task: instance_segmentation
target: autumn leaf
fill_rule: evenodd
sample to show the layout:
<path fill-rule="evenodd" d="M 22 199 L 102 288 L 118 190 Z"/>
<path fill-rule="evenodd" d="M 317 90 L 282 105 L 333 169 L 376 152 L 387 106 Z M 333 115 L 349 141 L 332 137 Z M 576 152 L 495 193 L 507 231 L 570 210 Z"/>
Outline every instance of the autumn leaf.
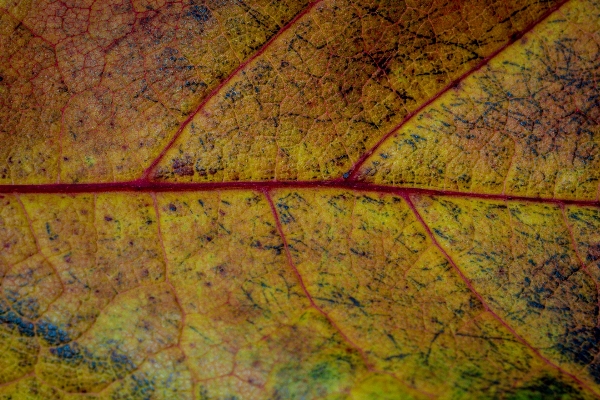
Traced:
<path fill-rule="evenodd" d="M 280 399 L 537 398 L 584 399 L 600 397 L 600 324 L 598 290 L 600 275 L 600 95 L 600 2 L 595 0 L 459 1 L 378 1 L 80 0 L 0 0 L 0 399 Z"/>

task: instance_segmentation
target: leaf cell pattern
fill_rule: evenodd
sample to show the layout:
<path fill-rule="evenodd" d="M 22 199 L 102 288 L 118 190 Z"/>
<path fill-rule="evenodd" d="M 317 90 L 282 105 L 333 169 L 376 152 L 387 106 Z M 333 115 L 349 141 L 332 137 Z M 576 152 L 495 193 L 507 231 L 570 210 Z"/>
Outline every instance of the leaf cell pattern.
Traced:
<path fill-rule="evenodd" d="M 242 65 L 305 6 L 303 1 L 254 2 L 134 0 L 94 1 L 88 0 L 60 2 L 43 0 L 29 1 L 4 0 L 0 2 L 1 92 L 0 114 L 3 121 L 0 131 L 1 148 L 0 181 L 6 183 L 98 182 L 135 179 L 175 134 L 179 126 L 226 77 Z"/>
<path fill-rule="evenodd" d="M 466 2 L 236 1 L 0 1 L 0 141 L 0 277 L 0 399 L 314 399 L 537 398 L 585 399 L 600 398 L 600 356 L 599 352 L 600 206 L 598 199 L 598 56 L 600 4 L 594 0 L 503 2 Z"/>
<path fill-rule="evenodd" d="M 194 118 L 154 172 L 156 179 L 172 181 L 315 180 L 340 177 L 389 130 L 424 101 L 517 35 L 551 6 L 552 2 L 483 2 L 477 1 L 439 2 L 324 1 L 300 19 L 293 29 L 286 31 L 264 52 L 232 79 Z"/>
<path fill-rule="evenodd" d="M 600 144 L 598 82 L 600 74 L 598 31 L 599 3 L 567 4 L 533 31 L 523 37 L 520 43 L 508 49 L 423 110 L 420 114 L 392 135 L 367 161 L 358 173 L 358 178 L 373 183 L 471 192 L 568 199 L 598 199 L 599 175 L 600 168 L 598 150 Z"/>

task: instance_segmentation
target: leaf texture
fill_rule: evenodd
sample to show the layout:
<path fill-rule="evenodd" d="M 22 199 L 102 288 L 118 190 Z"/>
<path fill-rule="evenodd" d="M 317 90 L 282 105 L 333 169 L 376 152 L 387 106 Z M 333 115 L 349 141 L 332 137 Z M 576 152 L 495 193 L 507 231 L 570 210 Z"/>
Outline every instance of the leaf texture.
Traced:
<path fill-rule="evenodd" d="M 389 130 L 419 105 L 487 56 L 508 43 L 512 35 L 519 33 L 540 16 L 553 3 L 523 2 L 378 2 L 324 1 L 306 14 L 293 28 L 283 33 L 271 46 L 231 80 L 219 95 L 212 98 L 184 130 L 172 149 L 158 165 L 155 176 L 161 179 L 180 181 L 285 180 L 313 180 L 339 177 Z"/>
<path fill-rule="evenodd" d="M 431 104 L 396 132 L 368 159 L 358 175 L 367 181 L 393 185 L 524 196 L 577 199 L 598 199 L 599 174 L 600 168 L 597 155 L 600 137 L 597 81 L 600 74 L 600 48 L 598 42 L 598 24 L 600 9 L 585 4 L 567 4 L 514 45 Z"/>
<path fill-rule="evenodd" d="M 93 182 L 133 179 L 139 175 L 175 134 L 179 126 L 224 79 L 241 65 L 305 6 L 304 1 L 256 1 L 251 3 L 220 1 L 207 2 L 123 1 L 96 2 L 88 0 L 73 2 L 3 0 L 0 40 L 3 48 L 1 66 L 3 102 L 0 110 L 4 123 L 1 131 L 3 146 L 0 179 L 7 183 Z"/>
<path fill-rule="evenodd" d="M 503 2 L 385 1 L 138 1 L 0 1 L 0 399 L 513 399 L 590 399 L 600 397 L 599 308 L 600 251 L 598 58 L 600 38 L 600 4 L 595 0 Z"/>

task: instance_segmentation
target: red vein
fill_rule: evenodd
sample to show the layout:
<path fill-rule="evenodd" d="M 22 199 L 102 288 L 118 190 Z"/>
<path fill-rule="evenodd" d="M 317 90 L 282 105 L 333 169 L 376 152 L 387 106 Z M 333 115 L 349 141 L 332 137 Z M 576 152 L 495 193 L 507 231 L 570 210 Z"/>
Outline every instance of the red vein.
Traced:
<path fill-rule="evenodd" d="M 597 295 L 600 299 L 600 288 L 597 281 L 589 270 L 583 259 L 580 254 L 578 248 L 578 244 L 576 240 L 573 232 L 573 228 L 569 222 L 566 211 L 565 206 L 561 204 L 561 211 L 564 223 L 567 229 L 574 252 L 578 262 L 582 270 L 594 283 L 596 290 Z M 598 316 L 596 326 L 600 326 L 600 316 Z"/>
<path fill-rule="evenodd" d="M 21 381 L 29 378 L 36 377 L 36 375 L 35 371 L 31 371 L 21 376 L 11 380 L 6 381 L 2 383 L 0 383 L 0 388 L 2 388 L 13 385 Z"/>
<path fill-rule="evenodd" d="M 33 224 L 24 204 L 19 196 L 15 196 L 17 201 L 22 209 L 30 231 L 37 249 L 38 254 L 42 257 L 44 261 L 48 263 L 54 274 L 57 279 L 59 280 L 61 288 L 61 293 L 57 297 L 57 298 L 61 296 L 65 291 L 65 285 L 62 280 L 59 272 L 54 264 L 50 262 L 42 250 L 33 227 Z"/>
<path fill-rule="evenodd" d="M 157 233 L 165 264 L 165 282 L 171 290 L 178 307 L 181 313 L 181 327 L 178 333 L 177 343 L 174 346 L 180 351 L 183 356 L 183 361 L 187 367 L 189 359 L 187 354 L 182 347 L 182 342 L 183 332 L 186 325 L 186 313 L 181 300 L 178 295 L 175 287 L 169 277 L 169 262 L 161 228 L 160 213 L 157 199 L 155 194 L 152 194 L 153 206 L 156 215 Z M 195 394 L 192 390 L 192 396 L 195 400 Z M 150 355 L 146 360 L 150 358 Z"/>
<path fill-rule="evenodd" d="M 177 131 L 168 143 L 162 150 L 158 156 L 144 172 L 142 176 L 143 181 L 149 179 L 152 172 L 172 147 L 184 130 L 191 122 L 194 118 L 206 105 L 210 100 L 220 92 L 222 88 L 226 85 L 241 71 L 249 64 L 264 53 L 273 43 L 293 26 L 295 25 L 297 21 L 312 10 L 321 0 L 315 0 L 308 3 L 308 6 L 299 13 L 276 33 L 256 52 L 250 57 L 243 62 L 225 79 L 206 96 L 197 107 L 186 119 L 180 126 Z"/>
<path fill-rule="evenodd" d="M 305 295 L 314 309 L 321 313 L 352 347 L 359 351 L 366 366 L 371 366 L 363 350 L 355 344 L 354 344 L 352 340 L 348 338 L 326 312 L 317 305 L 308 290 L 301 275 L 298 270 L 293 261 L 289 248 L 285 234 L 284 234 L 280 219 L 276 210 L 276 207 L 268 190 L 263 192 L 268 202 L 275 221 L 276 226 L 283 243 L 287 260 L 289 265 L 292 269 Z"/>
<path fill-rule="evenodd" d="M 477 291 L 469 280 L 442 246 L 441 246 L 424 220 L 409 196 L 402 196 L 408 204 L 415 216 L 426 231 L 433 244 L 437 247 L 460 277 L 471 292 L 480 302 L 485 309 L 520 342 L 529 349 L 544 362 L 566 376 L 568 376 L 580 385 L 585 388 L 598 397 L 600 397 L 600 394 L 596 392 L 587 384 L 576 376 L 566 371 L 543 355 L 535 348 L 530 344 L 521 336 L 491 308 L 481 294 Z"/>
<path fill-rule="evenodd" d="M 400 380 L 395 375 L 375 369 L 372 364 L 368 359 L 366 353 L 348 337 L 332 318 L 321 308 L 316 303 L 307 288 L 302 277 L 293 261 L 286 237 L 283 231 L 282 225 L 274 203 L 270 194 L 269 190 L 264 190 L 263 192 L 268 202 L 276 224 L 277 230 L 282 240 L 288 264 L 293 271 L 305 295 L 313 308 L 321 314 L 342 337 L 345 342 L 347 343 L 358 352 L 368 370 L 389 375 L 397 380 L 405 386 L 412 390 L 416 390 Z M 429 397 L 433 396 L 429 393 L 419 392 Z"/>
<path fill-rule="evenodd" d="M 344 179 L 354 180 L 360 168 L 371 155 L 398 130 L 411 120 L 424 109 L 451 89 L 456 87 L 464 80 L 488 64 L 493 59 L 542 22 L 566 3 L 570 0 L 563 0 L 549 9 L 537 20 L 528 25 L 525 29 L 512 35 L 509 41 L 494 51 L 469 70 L 452 81 L 433 96 L 407 115 L 396 125 L 390 130 L 370 149 L 365 152 L 344 176 Z"/>
<path fill-rule="evenodd" d="M 158 241 L 160 245 L 165 264 L 165 283 L 168 285 L 172 292 L 178 307 L 181 312 L 181 328 L 178 337 L 177 346 L 182 353 L 185 359 L 187 359 L 187 355 L 181 348 L 181 338 L 183 334 L 183 329 L 185 325 L 186 318 L 186 314 L 184 308 L 175 288 L 169 278 L 169 262 L 161 228 L 160 215 L 157 199 L 155 193 L 152 194 L 153 206 L 156 217 Z"/>
<path fill-rule="evenodd" d="M 28 185 L 0 185 L 0 194 L 22 193 L 63 194 L 119 192 L 179 192 L 225 190 L 251 190 L 263 192 L 267 190 L 278 189 L 323 189 L 334 188 L 358 191 L 386 193 L 392 193 L 400 195 L 423 195 L 481 199 L 488 200 L 515 201 L 542 203 L 561 205 L 573 205 L 585 207 L 600 207 L 600 200 L 584 200 L 522 196 L 516 196 L 501 194 L 494 194 L 428 189 L 412 187 L 399 187 L 373 184 L 364 182 L 335 180 L 325 181 L 281 181 L 277 182 L 269 181 L 260 182 L 252 181 L 228 182 L 182 183 L 155 182 L 139 180 L 126 182 L 81 184 L 50 184 Z"/>

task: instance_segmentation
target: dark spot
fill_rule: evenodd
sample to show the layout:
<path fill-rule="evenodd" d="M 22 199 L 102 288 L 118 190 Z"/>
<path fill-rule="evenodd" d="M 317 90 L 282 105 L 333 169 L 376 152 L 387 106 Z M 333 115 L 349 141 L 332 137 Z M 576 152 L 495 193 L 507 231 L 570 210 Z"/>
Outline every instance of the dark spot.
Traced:
<path fill-rule="evenodd" d="M 528 303 L 529 306 L 539 309 L 544 309 L 545 307 L 544 305 L 538 302 L 531 300 Z"/>
<path fill-rule="evenodd" d="M 42 337 L 45 341 L 54 346 L 63 344 L 68 342 L 71 340 L 67 332 L 59 328 L 55 325 L 51 323 L 47 322 L 42 322 L 37 325 L 37 334 Z"/>
<path fill-rule="evenodd" d="M 66 361 L 75 362 L 83 358 L 76 344 L 73 346 L 66 344 L 66 345 L 50 349 L 50 353 Z"/>
<path fill-rule="evenodd" d="M 363 307 L 361 303 L 353 297 L 351 296 L 349 296 L 349 299 L 355 307 Z"/>
<path fill-rule="evenodd" d="M 600 328 L 596 327 L 585 327 L 568 327 L 567 332 L 561 336 L 559 343 L 556 347 L 563 355 L 571 359 L 575 362 L 579 364 L 587 367 L 588 371 L 597 383 L 600 383 L 600 361 L 597 356 L 598 356 L 600 345 Z M 598 310 L 597 306 L 594 315 L 597 319 Z"/>
<path fill-rule="evenodd" d="M 192 6 L 188 14 L 188 15 L 193 17 L 196 21 L 203 23 L 208 21 L 211 17 L 211 15 L 210 10 L 206 7 L 202 5 L 202 6 L 201 6 L 196 5 Z"/>
<path fill-rule="evenodd" d="M 366 252 L 365 251 L 352 248 L 349 250 L 354 254 L 360 257 L 371 258 L 371 254 Z"/>
<path fill-rule="evenodd" d="M 105 216 L 104 219 L 105 221 L 109 222 L 113 220 L 113 218 L 109 216 Z"/>
<path fill-rule="evenodd" d="M 223 276 L 225 276 L 227 273 L 224 265 L 219 265 L 215 267 L 215 271 L 219 274 Z"/>
<path fill-rule="evenodd" d="M 580 389 L 569 384 L 554 377 L 545 376 L 527 383 L 508 394 L 507 399 L 515 400 L 536 399 L 581 399 L 585 398 L 580 394 Z"/>
<path fill-rule="evenodd" d="M 276 254 L 276 255 L 280 255 L 284 249 L 284 247 L 283 245 L 279 245 L 275 246 L 271 245 L 264 246 L 260 245 L 263 246 L 259 248 L 269 250 L 274 250 Z"/>
<path fill-rule="evenodd" d="M 236 90 L 236 88 L 233 88 L 226 92 L 225 97 L 227 99 L 231 99 L 229 100 L 235 101 L 241 97 L 241 93 Z"/>
<path fill-rule="evenodd" d="M 176 211 L 177 209 L 177 208 L 174 204 L 170 203 L 172 204 L 169 204 L 169 210 L 172 211 Z"/>
<path fill-rule="evenodd" d="M 325 362 L 321 362 L 314 367 L 310 372 L 309 370 L 309 376 L 311 380 L 319 381 L 323 381 L 325 382 L 330 381 L 335 378 L 335 373 L 329 364 Z"/>
<path fill-rule="evenodd" d="M 48 236 L 51 241 L 55 240 L 59 237 L 58 236 L 57 234 L 53 234 L 49 223 L 46 223 L 46 229 Z"/>
<path fill-rule="evenodd" d="M 187 158 L 185 160 L 181 159 L 176 159 L 172 160 L 172 167 L 174 171 L 177 175 L 184 176 L 193 176 L 194 172 L 191 163 L 192 165 L 191 159 Z"/>
<path fill-rule="evenodd" d="M 147 399 L 154 398 L 153 393 L 156 391 L 155 386 L 154 379 L 147 379 L 144 375 L 138 376 L 135 374 L 130 377 L 134 382 L 133 389 L 132 387 L 132 392 L 139 396 L 139 398 L 143 399 Z"/>
<path fill-rule="evenodd" d="M 35 333 L 34 330 L 34 324 L 30 322 L 25 321 L 14 312 L 10 311 L 0 315 L 0 324 L 5 324 L 12 328 L 16 327 L 21 335 L 28 337 L 33 337 Z"/>
<path fill-rule="evenodd" d="M 594 244 L 589 247 L 587 257 L 586 257 L 588 262 L 594 262 L 600 259 L 600 243 L 595 243 L 597 244 Z"/>
<path fill-rule="evenodd" d="M 522 33 L 518 32 L 515 32 L 511 34 L 509 38 L 509 42 L 512 43 L 516 41 L 521 37 Z"/>
<path fill-rule="evenodd" d="M 117 367 L 119 369 L 130 370 L 135 368 L 135 366 L 131 360 L 126 355 L 120 354 L 114 351 L 111 354 L 110 358 L 113 364 L 113 366 Z"/>

